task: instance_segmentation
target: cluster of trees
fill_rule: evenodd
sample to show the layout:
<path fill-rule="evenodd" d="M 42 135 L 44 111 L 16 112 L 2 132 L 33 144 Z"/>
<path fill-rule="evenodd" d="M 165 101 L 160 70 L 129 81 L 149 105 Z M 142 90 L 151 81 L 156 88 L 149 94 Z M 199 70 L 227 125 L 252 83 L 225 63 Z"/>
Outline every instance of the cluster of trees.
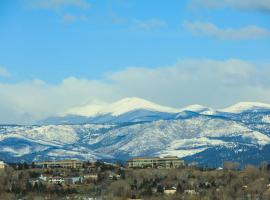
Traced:
<path fill-rule="evenodd" d="M 264 164 L 258 168 L 249 165 L 240 171 L 239 164 L 229 162 L 224 164 L 224 169 L 202 169 L 194 167 L 188 167 L 180 169 L 146 169 L 126 171 L 125 179 L 114 182 L 109 185 L 107 191 L 107 199 L 123 199 L 127 198 L 157 200 L 163 199 L 164 200 L 177 200 L 181 199 L 186 200 L 233 200 L 237 199 L 242 200 L 270 200 L 270 170 L 269 165 Z M 164 194 L 164 189 L 171 188 L 172 185 L 176 188 L 176 193 L 173 195 L 168 195 Z"/>
<path fill-rule="evenodd" d="M 198 200 L 232 200 L 236 199 L 243 200 L 270 200 L 270 168 L 268 164 L 263 164 L 259 167 L 248 166 L 240 170 L 238 164 L 229 162 L 224 164 L 224 169 L 205 169 L 194 167 L 184 167 L 180 169 L 139 169 L 135 170 L 129 169 L 116 168 L 102 164 L 99 165 L 99 173 L 104 175 L 97 181 L 91 182 L 74 187 L 70 187 L 59 185 L 49 185 L 41 183 L 30 184 L 29 180 L 39 177 L 41 173 L 54 174 L 64 173 L 77 174 L 82 171 L 60 169 L 46 170 L 35 170 L 30 167 L 26 168 L 14 168 L 8 167 L 0 171 L 0 199 L 38 199 L 65 199 L 68 195 L 70 199 L 79 199 L 77 195 L 85 195 L 85 197 L 99 197 L 105 200 L 124 200 L 129 198 L 133 199 L 166 200 Z M 105 174 L 113 173 L 121 175 L 121 179 L 109 179 Z M 176 188 L 175 194 L 165 194 L 165 190 L 171 188 Z"/>
<path fill-rule="evenodd" d="M 23 199 L 27 197 L 26 199 L 43 199 L 44 194 L 48 194 L 53 199 L 59 199 L 59 196 L 64 196 L 70 194 L 76 194 L 77 190 L 73 188 L 65 188 L 60 185 L 53 185 L 48 187 L 47 185 L 40 183 L 31 184 L 30 181 L 31 179 L 39 177 L 41 175 L 38 172 L 29 170 L 23 170 L 19 168 L 21 170 L 15 170 L 11 167 L 7 167 L 3 170 L 0 170 L 0 199 L 7 200 Z"/>

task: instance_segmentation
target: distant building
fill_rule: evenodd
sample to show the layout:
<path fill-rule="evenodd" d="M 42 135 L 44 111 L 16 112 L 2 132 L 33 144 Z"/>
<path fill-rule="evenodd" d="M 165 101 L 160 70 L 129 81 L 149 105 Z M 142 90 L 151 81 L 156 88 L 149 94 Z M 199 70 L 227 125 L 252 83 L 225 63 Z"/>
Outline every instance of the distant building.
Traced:
<path fill-rule="evenodd" d="M 40 162 L 36 162 L 35 165 L 39 167 L 46 168 L 66 168 L 73 169 L 82 168 L 83 166 L 83 162 L 75 160 L 62 160 L 60 161 L 52 161 Z"/>
<path fill-rule="evenodd" d="M 164 194 L 171 195 L 175 194 L 177 192 L 176 188 L 167 188 L 169 189 L 164 189 Z"/>
<path fill-rule="evenodd" d="M 5 163 L 2 161 L 0 161 L 0 169 L 4 169 L 5 167 Z"/>
<path fill-rule="evenodd" d="M 50 184 L 64 184 L 65 183 L 65 179 L 61 177 L 50 177 L 48 181 Z"/>
<path fill-rule="evenodd" d="M 42 174 L 39 176 L 39 179 L 42 181 L 47 181 L 50 177 L 50 175 L 44 174 L 46 175 Z"/>
<path fill-rule="evenodd" d="M 109 173 L 108 178 L 111 180 L 117 180 L 121 179 L 121 175 L 119 174 L 113 173 Z"/>
<path fill-rule="evenodd" d="M 84 179 L 96 181 L 98 180 L 98 174 L 86 174 L 85 176 L 84 174 Z"/>
<path fill-rule="evenodd" d="M 66 184 L 79 184 L 83 183 L 84 178 L 80 176 L 76 177 L 68 177 L 64 179 Z"/>
<path fill-rule="evenodd" d="M 127 162 L 127 166 L 130 168 L 178 168 L 185 165 L 184 161 L 175 156 L 166 156 L 168 157 L 161 158 L 157 157 L 143 158 L 134 158 L 130 160 Z"/>

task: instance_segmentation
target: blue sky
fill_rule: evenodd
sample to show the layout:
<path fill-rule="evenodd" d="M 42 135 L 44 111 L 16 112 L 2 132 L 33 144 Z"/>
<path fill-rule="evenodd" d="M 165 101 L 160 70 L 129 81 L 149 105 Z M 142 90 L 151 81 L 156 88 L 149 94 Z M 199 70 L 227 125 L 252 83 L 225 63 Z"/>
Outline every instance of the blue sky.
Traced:
<path fill-rule="evenodd" d="M 172 0 L 168 1 L 158 0 L 97 0 L 1 0 L 0 7 L 0 92 L 1 102 L 0 111 L 11 113 L 10 116 L 0 116 L 0 122 L 20 121 L 23 115 L 33 120 L 62 112 L 70 107 L 93 101 L 112 101 L 128 96 L 136 96 L 174 107 L 179 107 L 195 103 L 205 104 L 209 106 L 220 107 L 241 101 L 261 101 L 270 103 L 270 86 L 267 75 L 270 61 L 270 0 L 264 0 Z M 171 75 L 180 74 L 175 80 L 171 82 Z M 198 80 L 197 85 L 188 82 L 193 79 Z M 216 90 L 209 88 L 212 84 L 217 85 Z M 195 75 L 194 68 L 202 73 Z M 215 73 L 222 78 L 215 80 Z M 164 80 L 163 84 L 159 87 L 159 80 Z M 223 98 L 224 93 L 228 93 L 228 97 Z M 44 109 L 39 109 L 42 102 Z M 170 74 L 174 69 L 178 72 Z M 198 90 L 201 85 L 205 87 Z M 61 107 L 63 101 L 67 102 Z M 143 76 L 149 73 L 148 77 Z M 153 82 L 148 85 L 148 81 Z"/>

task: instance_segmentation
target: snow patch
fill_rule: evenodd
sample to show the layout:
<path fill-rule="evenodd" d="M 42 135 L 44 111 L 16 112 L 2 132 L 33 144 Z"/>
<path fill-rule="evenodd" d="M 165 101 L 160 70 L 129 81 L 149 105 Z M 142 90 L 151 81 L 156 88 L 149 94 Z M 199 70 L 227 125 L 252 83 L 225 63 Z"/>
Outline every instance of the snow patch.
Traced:
<path fill-rule="evenodd" d="M 239 113 L 251 110 L 255 111 L 258 110 L 262 110 L 266 109 L 269 110 L 270 108 L 270 104 L 261 103 L 257 102 L 241 102 L 239 103 L 238 103 L 234 105 L 220 110 L 220 111 L 230 113 Z"/>
<path fill-rule="evenodd" d="M 270 123 L 270 115 L 265 115 L 267 116 L 263 116 L 262 121 L 262 122 L 266 123 Z"/>
<path fill-rule="evenodd" d="M 64 114 L 67 115 L 77 115 L 81 116 L 92 117 L 101 115 L 110 114 L 113 116 L 118 116 L 125 113 L 135 110 L 144 109 L 152 111 L 164 112 L 171 113 L 175 113 L 179 112 L 179 110 L 174 108 L 162 106 L 143 99 L 137 98 L 126 98 L 111 104 L 102 103 L 100 104 L 92 104 L 79 107 L 76 107 L 69 110 Z"/>

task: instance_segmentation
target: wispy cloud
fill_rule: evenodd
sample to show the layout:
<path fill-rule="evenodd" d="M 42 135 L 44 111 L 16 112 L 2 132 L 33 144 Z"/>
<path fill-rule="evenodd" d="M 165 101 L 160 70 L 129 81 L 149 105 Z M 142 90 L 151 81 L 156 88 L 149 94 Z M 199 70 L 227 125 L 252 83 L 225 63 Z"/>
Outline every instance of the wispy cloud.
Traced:
<path fill-rule="evenodd" d="M 143 31 L 149 31 L 160 30 L 168 27 L 168 25 L 166 21 L 159 19 L 152 18 L 154 19 L 142 20 L 134 19 L 131 28 L 133 29 Z"/>
<path fill-rule="evenodd" d="M 270 31 L 264 28 L 256 26 L 249 26 L 238 28 L 221 28 L 212 23 L 208 22 L 191 22 L 188 21 L 184 22 L 184 28 L 189 31 L 196 35 L 200 35 L 214 37 L 219 39 L 230 40 L 236 40 L 255 39 L 266 38 L 270 38 Z"/>
<path fill-rule="evenodd" d="M 90 5 L 86 0 L 29 0 L 29 7 L 31 8 L 48 9 L 59 9 L 69 7 L 74 7 L 82 9 L 87 9 L 91 6 Z"/>
<path fill-rule="evenodd" d="M 6 68 L 5 70 L 5 68 L 0 66 L 0 77 L 9 77 L 10 75 L 10 74 Z"/>
<path fill-rule="evenodd" d="M 222 8 L 227 7 L 235 9 L 245 10 L 252 11 L 266 12 L 270 12 L 270 1 L 268 0 L 191 0 L 191 4 L 189 5 L 199 8 L 199 7 L 218 8 Z"/>

